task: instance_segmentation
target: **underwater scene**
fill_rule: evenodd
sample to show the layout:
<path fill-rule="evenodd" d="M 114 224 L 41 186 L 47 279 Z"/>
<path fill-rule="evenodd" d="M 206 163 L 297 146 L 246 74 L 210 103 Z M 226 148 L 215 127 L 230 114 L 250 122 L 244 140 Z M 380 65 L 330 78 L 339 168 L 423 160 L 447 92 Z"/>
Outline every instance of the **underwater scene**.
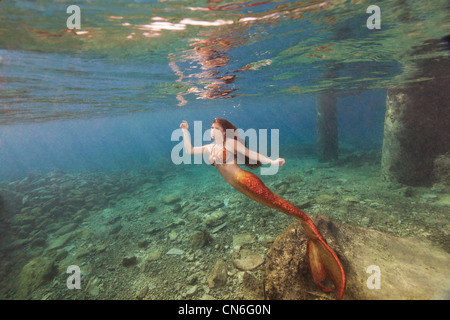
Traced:
<path fill-rule="evenodd" d="M 255 1 L 207 0 L 25 1 L 0 1 L 0 300 L 435 300 L 450 299 L 450 15 L 449 1 L 291 0 Z"/>

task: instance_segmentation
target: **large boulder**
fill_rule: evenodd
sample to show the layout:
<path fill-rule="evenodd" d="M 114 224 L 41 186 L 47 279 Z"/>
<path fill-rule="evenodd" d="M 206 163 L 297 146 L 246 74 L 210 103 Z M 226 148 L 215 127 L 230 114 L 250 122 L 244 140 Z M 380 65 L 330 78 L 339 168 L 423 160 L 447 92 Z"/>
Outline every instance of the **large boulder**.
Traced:
<path fill-rule="evenodd" d="M 405 238 L 399 238 L 373 230 L 330 221 L 325 217 L 318 217 L 313 219 L 330 246 L 340 258 L 346 272 L 347 284 L 344 299 L 450 299 L 450 288 L 449 277 L 450 254 L 429 242 L 421 239 Z M 328 294 L 323 292 L 314 284 L 306 255 L 306 243 L 307 239 L 300 223 L 295 221 L 281 234 L 277 238 L 268 252 L 266 257 L 265 284 L 265 295 L 267 299 L 335 299 L 335 293 Z M 375 277 L 377 273 L 377 268 L 372 266 L 378 266 L 380 289 L 376 288 Z"/>
<path fill-rule="evenodd" d="M 15 285 L 16 299 L 28 299 L 30 295 L 35 290 L 41 286 L 46 284 L 50 282 L 56 275 L 58 271 L 54 260 L 49 258 L 43 257 L 37 257 L 32 260 L 23 267 L 21 272 Z"/>

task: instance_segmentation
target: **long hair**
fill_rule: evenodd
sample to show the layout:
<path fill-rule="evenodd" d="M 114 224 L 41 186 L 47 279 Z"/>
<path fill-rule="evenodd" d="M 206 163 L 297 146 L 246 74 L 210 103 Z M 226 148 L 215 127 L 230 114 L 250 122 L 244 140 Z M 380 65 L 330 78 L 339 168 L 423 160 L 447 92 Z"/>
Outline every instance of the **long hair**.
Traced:
<path fill-rule="evenodd" d="M 233 134 L 234 140 L 240 141 L 237 139 L 244 140 L 239 142 L 242 142 L 246 147 L 246 143 L 245 140 L 241 139 L 236 131 L 237 129 L 232 123 L 225 119 L 221 118 L 216 118 L 213 123 L 215 123 L 222 127 L 222 129 L 225 131 L 224 136 L 223 143 L 225 146 L 226 137 L 227 139 L 226 134 L 227 130 L 233 130 L 234 134 L 234 136 Z M 250 159 L 246 156 L 245 157 L 245 165 L 250 168 L 253 169 L 261 166 L 263 164 L 258 160 L 256 164 L 250 163 Z"/>

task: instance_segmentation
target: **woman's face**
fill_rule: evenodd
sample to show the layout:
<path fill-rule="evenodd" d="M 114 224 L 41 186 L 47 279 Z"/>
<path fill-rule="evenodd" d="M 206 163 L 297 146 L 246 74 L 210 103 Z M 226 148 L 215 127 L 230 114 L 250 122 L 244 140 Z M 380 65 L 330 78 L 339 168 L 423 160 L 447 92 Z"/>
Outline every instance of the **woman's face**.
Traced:
<path fill-rule="evenodd" d="M 211 138 L 214 140 L 218 139 L 216 138 L 218 137 L 222 137 L 223 135 L 223 131 L 222 127 L 218 124 L 217 123 L 213 123 L 211 127 Z"/>

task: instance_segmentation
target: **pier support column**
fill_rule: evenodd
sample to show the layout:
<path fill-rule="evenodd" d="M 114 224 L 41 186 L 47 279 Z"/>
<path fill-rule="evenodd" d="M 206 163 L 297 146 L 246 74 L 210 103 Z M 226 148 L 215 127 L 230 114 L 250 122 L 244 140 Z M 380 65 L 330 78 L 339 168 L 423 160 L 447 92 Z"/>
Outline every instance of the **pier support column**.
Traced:
<path fill-rule="evenodd" d="M 317 128 L 317 153 L 319 162 L 323 162 L 334 161 L 338 159 L 338 135 L 337 112 L 337 99 L 334 93 L 330 92 L 328 93 L 321 93 L 316 96 Z"/>
<path fill-rule="evenodd" d="M 383 179 L 387 181 L 393 181 L 409 185 L 431 185 L 433 181 L 433 173 L 434 161 L 438 156 L 450 151 L 450 91 L 450 80 L 447 73 L 450 68 L 450 62 L 446 59 L 434 61 L 429 61 L 420 66 L 424 77 L 431 79 L 387 90 L 386 110 L 382 151 L 381 170 Z"/>

